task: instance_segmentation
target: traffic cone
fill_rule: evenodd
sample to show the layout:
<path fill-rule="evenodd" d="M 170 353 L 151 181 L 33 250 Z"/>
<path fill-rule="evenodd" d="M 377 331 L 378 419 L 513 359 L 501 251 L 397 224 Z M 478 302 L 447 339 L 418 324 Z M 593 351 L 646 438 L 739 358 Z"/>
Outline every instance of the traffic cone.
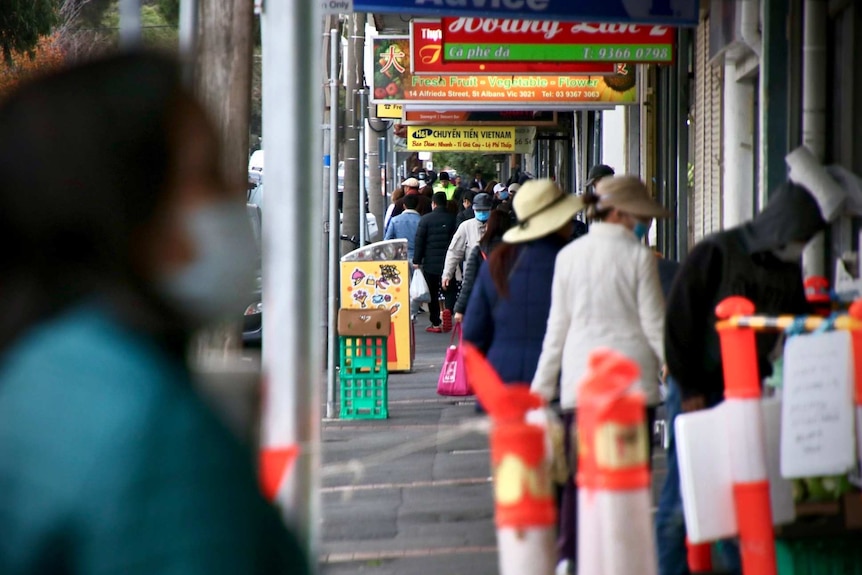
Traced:
<path fill-rule="evenodd" d="M 441 327 L 443 332 L 448 333 L 453 329 L 452 312 L 448 309 L 444 309 L 441 314 L 442 322 Z"/>

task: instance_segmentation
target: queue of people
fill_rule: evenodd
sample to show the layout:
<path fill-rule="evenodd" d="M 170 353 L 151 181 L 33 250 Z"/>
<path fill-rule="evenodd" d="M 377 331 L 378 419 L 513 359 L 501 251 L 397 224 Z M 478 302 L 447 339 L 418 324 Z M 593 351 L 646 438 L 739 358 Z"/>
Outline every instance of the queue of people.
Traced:
<path fill-rule="evenodd" d="M 567 429 L 565 450 L 570 470 L 576 466 L 576 450 L 571 440 L 576 426 L 578 383 L 584 375 L 590 352 L 602 346 L 615 349 L 638 363 L 642 375 L 639 384 L 647 400 L 647 420 L 651 430 L 661 398 L 659 381 L 667 383 L 667 425 L 671 428 L 668 468 L 655 519 L 660 574 L 681 575 L 688 573 L 678 469 L 673 444 L 673 419 L 678 413 L 713 406 L 722 400 L 723 385 L 720 350 L 715 324 L 714 307 L 724 298 L 735 294 L 749 298 L 766 314 L 804 314 L 810 311 L 802 283 L 801 254 L 809 239 L 827 227 L 811 192 L 795 184 L 785 184 L 773 194 L 767 207 L 750 222 L 703 239 L 681 264 L 658 257 L 644 242 L 654 220 L 670 216 L 650 195 L 644 183 L 634 176 L 617 176 L 609 166 L 597 165 L 589 172 L 589 188 L 583 196 L 567 195 L 550 180 L 532 180 L 523 184 L 511 200 L 516 224 L 500 237 L 498 229 L 485 231 L 470 255 L 461 294 L 456 304 L 456 320 L 463 320 L 464 338 L 483 352 L 506 384 L 526 385 L 558 408 Z M 559 498 L 558 574 L 574 573 L 577 559 L 577 488 L 570 474 Z M 769 375 L 777 337 L 758 334 L 757 349 L 762 376 Z M 740 573 L 739 551 L 731 541 L 720 547 L 719 558 L 729 573 Z M 575 214 L 583 209 L 590 228 L 571 242 Z M 492 183 L 497 203 L 509 200 L 500 184 Z M 449 254 L 456 263 L 458 254 Z"/>
<path fill-rule="evenodd" d="M 456 303 L 460 297 L 465 308 L 469 291 L 461 288 L 467 265 L 475 249 L 485 236 L 485 256 L 490 253 L 491 245 L 495 245 L 512 220 L 512 210 L 478 188 L 466 189 L 452 185 L 448 172 L 443 171 L 437 177 L 437 184 L 424 186 L 420 180 L 412 175 L 395 190 L 385 218 L 384 239 L 406 239 L 408 243 L 408 257 L 414 268 L 421 269 L 429 286 L 431 301 L 428 306 L 430 324 L 425 330 L 432 333 L 442 333 L 451 322 L 443 322 L 443 314 L 460 317 Z M 423 311 L 419 305 L 411 305 L 413 317 Z M 491 235 L 486 236 L 489 222 L 493 222 Z M 440 308 L 438 298 L 441 294 L 445 308 Z M 435 189 L 430 198 L 427 193 Z"/>
<path fill-rule="evenodd" d="M 202 105 L 183 87 L 178 63 L 153 54 L 127 53 L 99 59 L 31 81 L 0 102 L 0 215 L 5 242 L 0 304 L 6 307 L 0 330 L 0 453 L 15 455 L 0 459 L 0 573 L 309 573 L 309 565 L 296 538 L 258 491 L 251 447 L 233 434 L 194 392 L 186 352 L 194 330 L 229 317 L 242 303 L 250 278 L 246 212 L 220 175 L 217 134 Z M 679 267 L 656 257 L 644 242 L 654 219 L 669 217 L 640 179 L 601 165 L 591 168 L 585 195 L 568 194 L 549 179 L 486 183 L 478 173 L 470 190 L 452 184 L 443 172 L 430 199 L 423 191 L 437 178 L 418 172 L 405 180 L 388 210 L 384 238 L 406 238 L 412 266 L 423 270 L 431 291 L 428 332 L 442 332 L 438 293 L 463 327 L 464 339 L 480 349 L 508 385 L 524 385 L 559 408 L 566 426 L 568 468 L 575 469 L 578 388 L 591 350 L 613 347 L 639 364 L 650 423 L 660 402 L 659 379 L 665 373 L 669 422 L 681 412 L 713 406 L 723 399 L 722 363 L 713 309 L 725 297 L 742 294 L 767 314 L 807 314 L 800 262 L 804 246 L 827 225 L 810 190 L 794 184 L 783 185 L 752 221 L 701 240 Z M 656 519 L 660 574 L 687 574 L 678 469 L 672 446 Z M 576 560 L 576 488 L 572 472 L 561 488 L 557 573 L 573 573 Z M 777 337 L 758 334 L 757 353 L 761 376 L 769 375 Z M 738 571 L 738 556 L 731 543 L 725 550 L 725 566 Z M 581 210 L 590 224 L 587 234 L 575 232 Z M 91 170 L 92 157 L 101 157 L 104 170 Z"/>

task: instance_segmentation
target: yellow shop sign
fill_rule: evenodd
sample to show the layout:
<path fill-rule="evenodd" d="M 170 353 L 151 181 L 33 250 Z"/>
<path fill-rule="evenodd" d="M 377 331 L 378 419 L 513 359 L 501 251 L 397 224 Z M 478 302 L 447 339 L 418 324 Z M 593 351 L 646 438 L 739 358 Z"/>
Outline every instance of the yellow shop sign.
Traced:
<path fill-rule="evenodd" d="M 392 119 L 401 120 L 403 113 L 403 106 L 400 104 L 384 104 L 376 104 L 376 117 L 383 119 Z"/>
<path fill-rule="evenodd" d="M 417 151 L 442 152 L 446 151 L 469 152 L 494 152 L 503 153 L 516 151 L 516 127 L 475 127 L 453 126 L 408 126 L 408 150 Z"/>

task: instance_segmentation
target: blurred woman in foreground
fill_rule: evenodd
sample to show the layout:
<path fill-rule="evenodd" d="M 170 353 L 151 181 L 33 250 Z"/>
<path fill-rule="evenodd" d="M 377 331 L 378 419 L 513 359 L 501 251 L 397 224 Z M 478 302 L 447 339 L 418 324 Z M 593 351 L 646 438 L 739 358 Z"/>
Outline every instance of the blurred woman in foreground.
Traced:
<path fill-rule="evenodd" d="M 185 359 L 189 334 L 206 324 L 240 314 L 253 275 L 254 245 L 241 195 L 230 192 L 220 174 L 216 134 L 200 105 L 181 87 L 176 63 L 155 55 L 125 54 L 89 63 L 35 80 L 0 102 L 0 235 L 4 249 L 0 255 L 0 528 L 0 574 L 17 575 L 42 573 L 89 574 L 221 574 L 308 573 L 298 543 L 284 530 L 277 513 L 258 494 L 252 452 L 206 407 L 193 389 Z"/>

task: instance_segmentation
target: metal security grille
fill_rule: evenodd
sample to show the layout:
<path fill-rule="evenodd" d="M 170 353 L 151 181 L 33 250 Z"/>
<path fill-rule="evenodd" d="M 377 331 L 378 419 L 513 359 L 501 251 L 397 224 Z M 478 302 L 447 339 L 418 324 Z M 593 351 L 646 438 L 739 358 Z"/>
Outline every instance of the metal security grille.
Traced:
<path fill-rule="evenodd" d="M 707 235 L 720 229 L 722 224 L 721 205 L 722 176 L 722 112 L 723 66 L 714 66 L 709 63 L 709 17 L 702 20 L 696 31 L 694 136 L 695 140 L 694 179 L 690 208 L 692 244 Z"/>

